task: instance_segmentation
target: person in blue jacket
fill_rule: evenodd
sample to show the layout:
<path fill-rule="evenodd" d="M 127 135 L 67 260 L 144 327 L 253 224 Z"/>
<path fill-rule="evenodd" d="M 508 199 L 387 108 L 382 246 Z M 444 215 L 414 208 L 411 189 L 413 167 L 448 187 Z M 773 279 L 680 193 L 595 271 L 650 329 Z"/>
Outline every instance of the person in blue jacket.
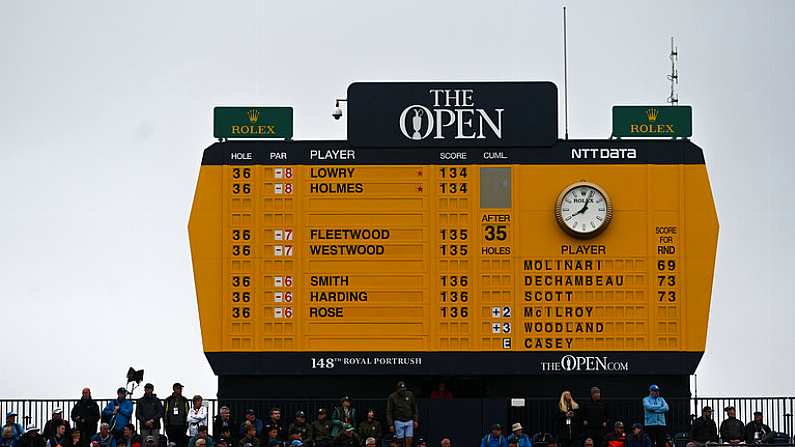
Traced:
<path fill-rule="evenodd" d="M 520 447 L 532 447 L 532 443 L 528 435 L 523 432 L 523 426 L 518 422 L 512 425 L 512 434 L 508 438 L 508 444 L 515 443 Z"/>
<path fill-rule="evenodd" d="M 117 399 L 108 402 L 107 406 L 103 409 L 102 414 L 103 421 L 107 421 L 116 440 L 122 439 L 123 434 L 123 428 L 128 424 L 133 413 L 133 405 L 132 401 L 127 399 L 127 391 L 124 387 L 117 388 Z"/>
<path fill-rule="evenodd" d="M 643 398 L 643 402 L 645 421 L 645 427 L 652 443 L 652 447 L 664 447 L 666 438 L 666 421 L 665 414 L 669 411 L 669 407 L 664 398 L 660 396 L 660 388 L 654 384 L 649 387 L 649 395 Z"/>
<path fill-rule="evenodd" d="M 12 436 L 15 441 L 19 440 L 24 432 L 22 427 L 19 423 L 15 422 L 18 415 L 16 411 L 10 411 L 6 413 L 6 424 L 2 426 L 5 430 L 5 427 L 10 427 L 12 430 Z"/>
<path fill-rule="evenodd" d="M 491 428 L 491 433 L 484 436 L 481 443 L 481 447 L 508 447 L 507 440 L 502 433 L 502 428 L 500 424 L 494 424 Z"/>

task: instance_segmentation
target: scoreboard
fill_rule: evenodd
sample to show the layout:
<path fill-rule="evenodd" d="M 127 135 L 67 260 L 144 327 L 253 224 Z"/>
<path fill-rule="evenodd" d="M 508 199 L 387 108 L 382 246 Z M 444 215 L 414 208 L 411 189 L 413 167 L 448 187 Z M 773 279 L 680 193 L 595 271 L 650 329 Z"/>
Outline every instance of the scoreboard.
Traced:
<path fill-rule="evenodd" d="M 230 141 L 214 144 L 204 151 L 189 227 L 204 351 L 217 374 L 375 374 L 398 373 L 423 374 L 692 373 L 704 351 L 718 230 L 718 224 L 702 150 L 688 140 L 566 140 L 544 147 L 370 148 L 350 145 L 345 141 Z"/>

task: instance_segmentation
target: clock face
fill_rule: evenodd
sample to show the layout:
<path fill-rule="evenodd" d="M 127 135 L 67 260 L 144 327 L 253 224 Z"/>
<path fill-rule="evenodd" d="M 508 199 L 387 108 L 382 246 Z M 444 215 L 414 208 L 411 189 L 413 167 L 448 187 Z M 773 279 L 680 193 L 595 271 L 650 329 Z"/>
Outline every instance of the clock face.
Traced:
<path fill-rule="evenodd" d="M 612 207 L 606 192 L 597 185 L 587 182 L 579 182 L 565 188 L 560 195 L 556 204 L 555 214 L 558 222 L 564 230 L 575 237 L 586 238 L 595 236 L 606 228 L 612 217 Z"/>

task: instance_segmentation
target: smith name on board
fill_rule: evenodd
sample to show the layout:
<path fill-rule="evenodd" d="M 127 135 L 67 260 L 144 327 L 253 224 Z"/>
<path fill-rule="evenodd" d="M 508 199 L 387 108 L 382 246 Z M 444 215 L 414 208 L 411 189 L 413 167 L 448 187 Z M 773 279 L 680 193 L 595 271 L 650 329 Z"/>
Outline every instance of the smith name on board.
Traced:
<path fill-rule="evenodd" d="M 348 181 L 344 180 L 351 180 L 355 177 L 356 168 L 350 167 L 312 167 L 309 172 L 310 184 L 309 192 L 319 194 L 362 194 L 365 190 L 364 184 L 360 182 Z M 317 181 L 331 179 L 331 182 Z"/>
<path fill-rule="evenodd" d="M 363 290 L 346 290 L 345 288 L 352 286 L 349 275 L 311 275 L 309 279 L 309 300 L 310 304 L 309 309 L 309 318 L 343 318 L 345 309 L 344 307 L 333 305 L 336 303 L 346 303 L 350 304 L 361 303 L 366 303 L 368 300 L 368 292 Z M 320 288 L 320 290 L 314 290 L 310 288 Z"/>

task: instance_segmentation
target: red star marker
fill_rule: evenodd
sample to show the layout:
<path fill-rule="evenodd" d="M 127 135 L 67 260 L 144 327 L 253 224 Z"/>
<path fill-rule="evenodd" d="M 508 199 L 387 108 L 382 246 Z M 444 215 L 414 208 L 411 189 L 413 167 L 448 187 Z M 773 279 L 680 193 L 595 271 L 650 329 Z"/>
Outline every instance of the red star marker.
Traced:
<path fill-rule="evenodd" d="M 423 188 L 421 185 L 417 187 L 417 191 L 420 192 L 424 191 L 423 190 Z"/>
<path fill-rule="evenodd" d="M 422 176 L 423 175 L 422 170 L 418 170 L 417 173 L 418 176 Z"/>

